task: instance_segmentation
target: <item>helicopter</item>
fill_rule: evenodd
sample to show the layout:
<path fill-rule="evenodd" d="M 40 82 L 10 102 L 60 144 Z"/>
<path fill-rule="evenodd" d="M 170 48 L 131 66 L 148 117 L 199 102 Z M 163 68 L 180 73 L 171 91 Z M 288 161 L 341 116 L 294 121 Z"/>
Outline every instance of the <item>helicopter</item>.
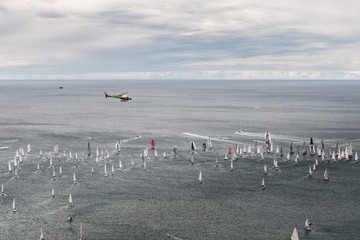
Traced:
<path fill-rule="evenodd" d="M 106 98 L 114 98 L 118 99 L 123 102 L 127 102 L 128 101 L 133 99 L 126 94 L 128 93 L 124 93 L 117 95 L 109 95 L 105 92 L 104 91 L 105 97 Z"/>

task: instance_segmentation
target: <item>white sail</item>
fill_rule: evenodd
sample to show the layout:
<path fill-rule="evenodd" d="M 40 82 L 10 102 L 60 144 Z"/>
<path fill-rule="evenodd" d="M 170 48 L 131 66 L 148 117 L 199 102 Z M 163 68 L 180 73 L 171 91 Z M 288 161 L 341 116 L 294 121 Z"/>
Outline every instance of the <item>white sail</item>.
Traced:
<path fill-rule="evenodd" d="M 217 167 L 221 164 L 219 164 L 218 153 L 216 153 L 216 165 Z"/>
<path fill-rule="evenodd" d="M 73 180 L 74 184 L 78 184 L 77 183 L 75 172 L 74 172 L 73 176 Z"/>
<path fill-rule="evenodd" d="M 312 176 L 312 171 L 311 166 L 309 166 L 308 175 L 308 176 Z"/>
<path fill-rule="evenodd" d="M 55 193 L 54 188 L 52 188 L 52 196 L 54 199 Z"/>
<path fill-rule="evenodd" d="M 325 180 L 329 180 L 329 179 L 327 171 L 327 167 L 324 172 L 324 178 Z"/>
<path fill-rule="evenodd" d="M 234 169 L 233 160 L 231 160 L 230 169 L 232 171 Z"/>
<path fill-rule="evenodd" d="M 273 161 L 273 163 L 275 168 L 278 168 L 278 162 L 275 158 Z"/>
<path fill-rule="evenodd" d="M 16 167 L 15 170 L 15 178 L 18 178 L 18 167 Z"/>
<path fill-rule="evenodd" d="M 114 162 L 112 165 L 112 174 L 116 173 L 115 172 Z"/>
<path fill-rule="evenodd" d="M 211 150 L 212 148 L 212 143 L 211 138 L 208 138 L 207 145 L 208 145 L 208 149 Z"/>
<path fill-rule="evenodd" d="M 69 198 L 69 205 L 72 205 L 73 204 L 72 195 L 70 193 Z"/>
<path fill-rule="evenodd" d="M 40 240 L 45 240 L 44 237 L 42 228 L 41 227 Z"/>
<path fill-rule="evenodd" d="M 290 153 L 288 151 L 286 159 L 289 161 L 290 159 Z"/>
<path fill-rule="evenodd" d="M 13 200 L 13 206 L 12 204 L 13 212 L 15 212 L 17 211 L 15 204 L 15 197 Z"/>
<path fill-rule="evenodd" d="M 348 141 L 348 144 L 346 148 L 347 149 L 347 153 L 350 159 L 352 156 L 352 152 L 353 154 L 352 148 L 351 141 Z"/>
<path fill-rule="evenodd" d="M 145 157 L 148 157 L 148 148 L 146 147 L 143 153 L 144 158 Z"/>
<path fill-rule="evenodd" d="M 278 145 L 276 148 L 276 154 L 279 155 L 280 154 L 280 150 Z"/>
<path fill-rule="evenodd" d="M 6 194 L 4 192 L 4 185 L 2 183 L 1 191 L 1 195 L 2 195 Z"/>
<path fill-rule="evenodd" d="M 100 156 L 99 155 L 99 148 L 97 146 L 96 151 L 96 157 Z"/>
<path fill-rule="evenodd" d="M 55 180 L 56 176 L 55 167 L 53 170 L 53 180 Z"/>
<path fill-rule="evenodd" d="M 263 177 L 262 179 L 262 190 L 266 189 L 265 188 L 265 181 Z"/>
<path fill-rule="evenodd" d="M 154 151 L 154 156 L 157 157 L 158 157 L 158 154 L 156 148 Z"/>
<path fill-rule="evenodd" d="M 355 162 L 358 162 L 358 154 L 359 153 L 355 152 L 355 157 L 354 158 Z"/>
<path fill-rule="evenodd" d="M 72 159 L 72 152 L 70 150 L 69 154 L 69 158 Z"/>
<path fill-rule="evenodd" d="M 31 146 L 29 143 L 27 146 L 27 152 L 30 153 L 32 151 Z"/>
<path fill-rule="evenodd" d="M 56 155 L 59 154 L 59 147 L 57 143 L 54 147 L 54 151 Z"/>
<path fill-rule="evenodd" d="M 80 240 L 83 240 L 83 224 L 81 221 L 80 226 Z"/>
<path fill-rule="evenodd" d="M 199 178 L 199 182 L 202 183 L 203 182 L 202 171 L 200 169 Z"/>
<path fill-rule="evenodd" d="M 111 158 L 110 157 L 109 151 L 108 153 L 107 151 L 106 158 L 107 159 Z"/>
<path fill-rule="evenodd" d="M 62 175 L 62 166 L 59 167 L 59 173 L 61 177 Z"/>
<path fill-rule="evenodd" d="M 12 172 L 12 167 L 11 162 L 9 162 L 8 167 L 9 172 Z"/>
<path fill-rule="evenodd" d="M 248 149 L 249 150 L 247 150 L 249 154 L 250 154 L 252 150 L 251 151 L 251 146 L 249 144 Z"/>
<path fill-rule="evenodd" d="M 312 168 L 315 173 L 316 169 L 316 164 L 314 162 L 313 167 L 314 168 Z"/>
<path fill-rule="evenodd" d="M 299 155 L 297 154 L 294 161 L 295 161 L 295 164 L 298 164 Z"/>
<path fill-rule="evenodd" d="M 119 160 L 119 169 L 122 170 L 123 170 L 123 168 L 121 160 Z"/>
<path fill-rule="evenodd" d="M 263 152 L 261 152 L 260 157 L 261 160 L 264 160 Z"/>
<path fill-rule="evenodd" d="M 96 165 L 100 164 L 99 163 L 99 157 L 96 157 L 95 161 L 96 159 Z"/>
<path fill-rule="evenodd" d="M 224 159 L 224 160 L 228 160 L 228 158 L 227 154 L 225 154 Z"/>
<path fill-rule="evenodd" d="M 296 227 L 295 227 L 291 236 L 291 240 L 299 240 L 297 229 Z"/>
<path fill-rule="evenodd" d="M 120 153 L 121 149 L 121 144 L 120 140 L 118 140 L 115 145 L 115 148 L 118 153 Z"/>
<path fill-rule="evenodd" d="M 318 166 L 318 161 L 319 160 L 315 159 L 315 165 Z"/>
<path fill-rule="evenodd" d="M 264 166 L 264 173 L 268 173 L 267 165 L 265 163 Z"/>
<path fill-rule="evenodd" d="M 104 165 L 104 174 L 106 178 L 108 175 L 106 166 L 106 162 Z"/>

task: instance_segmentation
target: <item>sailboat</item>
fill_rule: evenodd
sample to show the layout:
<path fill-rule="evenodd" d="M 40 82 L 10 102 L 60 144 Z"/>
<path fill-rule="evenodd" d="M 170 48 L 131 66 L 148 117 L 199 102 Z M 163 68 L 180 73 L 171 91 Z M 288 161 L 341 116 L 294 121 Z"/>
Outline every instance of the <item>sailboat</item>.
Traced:
<path fill-rule="evenodd" d="M 27 146 L 27 152 L 30 153 L 31 153 L 32 149 L 31 150 L 31 145 L 29 143 Z"/>
<path fill-rule="evenodd" d="M 208 138 L 207 145 L 208 145 L 208 149 L 211 150 L 212 148 L 212 143 L 211 138 Z"/>
<path fill-rule="evenodd" d="M 69 205 L 72 205 L 73 204 L 72 195 L 70 193 L 69 198 Z"/>
<path fill-rule="evenodd" d="M 200 169 L 199 178 L 199 182 L 202 183 L 203 183 L 202 171 Z"/>
<path fill-rule="evenodd" d="M 324 172 L 324 180 L 329 181 L 328 173 L 327 172 L 327 167 Z"/>
<path fill-rule="evenodd" d="M 262 190 L 265 190 L 265 182 L 263 177 L 262 179 L 262 188 L 261 186 Z"/>
<path fill-rule="evenodd" d="M 310 178 L 312 175 L 312 171 L 311 166 L 309 166 L 308 175 Z"/>
<path fill-rule="evenodd" d="M 280 155 L 280 150 L 278 145 L 276 148 L 276 153 L 275 151 L 276 155 Z"/>
<path fill-rule="evenodd" d="M 78 184 L 77 183 L 75 172 L 74 172 L 73 176 L 73 180 L 74 184 Z"/>
<path fill-rule="evenodd" d="M 260 160 L 264 160 L 264 156 L 262 151 L 261 150 L 260 156 Z"/>
<path fill-rule="evenodd" d="M 155 158 L 159 157 L 158 156 L 157 150 L 155 148 L 154 153 Z"/>
<path fill-rule="evenodd" d="M 12 169 L 11 162 L 8 163 L 8 168 L 10 174 L 12 171 Z"/>
<path fill-rule="evenodd" d="M 49 163 L 50 163 L 49 168 L 53 168 L 52 156 L 51 158 L 50 156 Z"/>
<path fill-rule="evenodd" d="M 56 197 L 55 196 L 54 188 L 52 188 L 52 198 Z"/>
<path fill-rule="evenodd" d="M 13 207 L 13 212 L 16 212 L 17 210 L 15 204 L 15 197 L 13 200 L 13 204 L 12 209 Z"/>
<path fill-rule="evenodd" d="M 90 140 L 88 143 L 88 156 L 90 157 L 91 156 L 90 147 Z"/>
<path fill-rule="evenodd" d="M 273 161 L 274 166 L 276 171 L 279 170 L 278 163 L 278 162 L 275 158 Z"/>
<path fill-rule="evenodd" d="M 294 161 L 295 161 L 295 164 L 298 164 L 299 155 L 297 154 Z"/>
<path fill-rule="evenodd" d="M 291 240 L 299 240 L 297 228 L 295 227 L 291 236 Z"/>
<path fill-rule="evenodd" d="M 318 161 L 319 160 L 315 159 L 315 165 L 318 166 L 319 164 L 318 165 Z"/>
<path fill-rule="evenodd" d="M 191 144 L 191 149 L 192 151 L 196 151 L 196 146 L 194 141 L 191 141 L 190 146 Z"/>
<path fill-rule="evenodd" d="M 264 173 L 268 173 L 267 165 L 265 163 L 264 166 Z"/>
<path fill-rule="evenodd" d="M 56 180 L 56 176 L 55 167 L 53 170 L 53 180 Z"/>
<path fill-rule="evenodd" d="M 37 167 L 37 172 L 40 172 L 40 164 L 38 162 Z"/>
<path fill-rule="evenodd" d="M 92 166 L 91 170 L 91 173 L 94 173 L 94 168 Z"/>
<path fill-rule="evenodd" d="M 119 170 L 123 170 L 123 168 L 121 160 L 119 160 Z"/>
<path fill-rule="evenodd" d="M 15 170 L 15 178 L 18 178 L 18 167 L 16 167 Z"/>
<path fill-rule="evenodd" d="M 305 141 L 304 140 L 303 145 L 302 155 L 306 155 L 307 154 L 306 145 Z"/>
<path fill-rule="evenodd" d="M 1 191 L 1 195 L 2 195 L 6 194 L 4 192 L 4 185 L 2 183 Z"/>
<path fill-rule="evenodd" d="M 191 154 L 191 160 L 190 158 L 191 164 L 192 165 L 194 165 L 195 164 L 194 159 L 194 154 Z"/>
<path fill-rule="evenodd" d="M 62 175 L 62 166 L 60 166 L 59 169 L 59 174 L 61 178 Z"/>
<path fill-rule="evenodd" d="M 232 171 L 234 169 L 233 160 L 231 160 L 230 167 L 230 171 Z"/>
<path fill-rule="evenodd" d="M 312 157 L 315 153 L 315 147 L 313 142 L 313 138 L 311 136 L 309 148 L 310 154 Z"/>
<path fill-rule="evenodd" d="M 312 170 L 315 172 L 316 172 L 316 164 L 314 162 Z"/>
<path fill-rule="evenodd" d="M 219 167 L 220 166 L 218 157 L 218 153 L 216 151 L 216 165 L 214 166 Z"/>
<path fill-rule="evenodd" d="M 357 164 L 358 162 L 358 154 L 359 153 L 355 152 L 355 156 L 354 159 Z"/>
<path fill-rule="evenodd" d="M 95 158 L 96 164 L 97 166 L 99 163 L 99 157 L 97 157 Z"/>
<path fill-rule="evenodd" d="M 80 240 L 84 240 L 83 237 L 83 224 L 81 221 L 80 226 Z"/>
<path fill-rule="evenodd" d="M 352 158 L 352 154 L 353 154 L 351 142 L 352 141 L 348 141 L 347 148 L 346 146 L 348 157 L 351 158 Z"/>
<path fill-rule="evenodd" d="M 114 162 L 112 165 L 112 176 L 115 172 Z"/>
<path fill-rule="evenodd" d="M 305 221 L 305 227 L 307 231 L 311 231 L 312 229 L 310 226 L 310 222 L 307 218 Z"/>
<path fill-rule="evenodd" d="M 288 151 L 286 159 L 289 161 L 290 159 L 290 153 Z"/>
<path fill-rule="evenodd" d="M 228 160 L 228 158 L 227 154 L 225 154 L 224 159 L 224 160 Z"/>
<path fill-rule="evenodd" d="M 290 154 L 293 154 L 294 153 L 293 144 L 291 141 L 290 148 Z"/>
<path fill-rule="evenodd" d="M 115 150 L 116 148 L 117 153 L 120 153 L 121 149 L 121 143 L 119 139 L 118 139 L 115 145 Z"/>
<path fill-rule="evenodd" d="M 41 227 L 40 240 L 45 240 L 43 233 L 43 231 Z"/>
<path fill-rule="evenodd" d="M 97 146 L 96 151 L 96 157 L 99 157 L 99 148 Z"/>
<path fill-rule="evenodd" d="M 151 141 L 151 145 L 154 150 L 155 148 L 155 142 L 153 138 Z"/>
<path fill-rule="evenodd" d="M 282 146 L 280 148 L 280 156 L 283 157 L 284 156 Z"/>
<path fill-rule="evenodd" d="M 107 177 L 108 175 L 106 167 L 106 162 L 104 165 L 104 176 Z"/>

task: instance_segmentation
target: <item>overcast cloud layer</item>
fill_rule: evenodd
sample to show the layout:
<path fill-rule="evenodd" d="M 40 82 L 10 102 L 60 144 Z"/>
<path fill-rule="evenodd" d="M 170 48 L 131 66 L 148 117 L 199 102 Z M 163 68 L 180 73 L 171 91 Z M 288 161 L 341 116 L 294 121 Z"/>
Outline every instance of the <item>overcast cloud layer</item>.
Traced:
<path fill-rule="evenodd" d="M 263 0 L 190 0 L 134 0 L 130 1 L 88 0 L 1 0 L 0 5 L 0 79 L 140 79 L 145 78 L 162 79 L 360 79 L 360 1 L 339 0 Z"/>

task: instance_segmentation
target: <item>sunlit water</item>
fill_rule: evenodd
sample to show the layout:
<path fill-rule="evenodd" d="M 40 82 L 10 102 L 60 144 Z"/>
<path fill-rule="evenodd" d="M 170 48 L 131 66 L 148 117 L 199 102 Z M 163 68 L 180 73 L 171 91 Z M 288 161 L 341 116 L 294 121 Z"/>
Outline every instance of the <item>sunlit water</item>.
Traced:
<path fill-rule="evenodd" d="M 5 196 L 0 196 L 0 239 L 39 239 L 41 227 L 46 239 L 80 239 L 80 222 L 83 222 L 84 238 L 92 239 L 290 239 L 294 226 L 298 228 L 300 239 L 357 239 L 360 233 L 358 225 L 360 221 L 360 165 L 350 161 L 322 162 L 318 156 L 300 155 L 299 165 L 294 165 L 294 154 L 289 161 L 274 154 L 265 154 L 265 160 L 255 153 L 243 155 L 234 164 L 234 170 L 230 171 L 230 161 L 222 160 L 229 146 L 234 148 L 236 144 L 255 147 L 253 139 L 264 141 L 264 132 L 270 131 L 275 146 L 282 146 L 286 155 L 291 141 L 301 149 L 304 141 L 309 145 L 310 136 L 314 138 L 316 146 L 324 139 L 326 150 L 331 146 L 334 150 L 337 140 L 343 150 L 348 140 L 352 141 L 354 153 L 360 148 L 360 82 L 318 81 L 151 81 L 15 81 L 0 81 L 0 148 L 0 184 L 4 184 Z M 32 152 L 25 155 L 18 170 L 19 179 L 8 173 L 8 161 L 14 166 L 15 150 L 21 147 L 26 150 L 27 143 L 32 145 Z M 39 155 L 39 149 L 52 151 L 57 143 L 66 156 L 52 154 L 57 180 L 52 180 L 53 169 L 49 167 L 49 160 Z M 134 99 L 126 103 L 104 98 L 104 91 L 114 95 L 126 91 Z M 95 162 L 96 148 L 109 151 L 110 159 L 101 159 L 98 166 Z M 207 136 L 213 137 L 214 150 L 204 152 L 200 149 Z M 190 143 L 193 139 L 198 147 L 194 165 L 190 165 Z M 308 167 L 314 163 L 317 157 L 320 162 L 312 178 L 307 177 Z M 147 169 L 143 167 L 140 154 L 149 147 L 149 157 L 145 158 Z M 313 222 L 311 233 L 303 230 L 306 217 Z M 121 153 L 117 155 L 114 146 L 118 138 L 123 142 Z M 155 158 L 150 143 L 154 138 L 159 157 Z M 91 157 L 83 157 L 83 150 L 87 150 L 88 140 L 91 146 Z M 323 171 L 327 166 L 330 182 L 323 181 Z M 172 149 L 177 144 L 180 156 L 172 158 Z M 280 171 L 273 169 L 273 158 L 278 159 Z M 219 154 L 220 166 L 215 168 L 215 152 Z M 205 181 L 199 185 L 198 176 L 201 169 Z M 17 213 L 12 213 L 12 202 L 16 198 Z M 261 191 L 261 179 L 265 177 L 266 190 Z M 264 176 L 263 167 L 266 162 L 270 172 Z M 72 206 L 67 205 L 70 192 L 74 202 Z M 104 164 L 107 164 L 108 177 L 104 177 Z M 72 184 L 74 171 L 79 184 Z M 79 156 L 78 168 L 74 158 L 76 151 Z M 233 134 L 243 128 L 245 135 Z M 124 169 L 119 171 L 119 160 L 123 163 Z M 59 177 L 59 166 L 62 166 L 63 176 Z M 115 174 L 111 173 L 111 165 L 115 164 Z M 55 189 L 55 198 L 51 197 L 51 188 Z M 71 216 L 75 219 L 71 224 L 66 219 Z M 163 152 L 169 154 L 168 158 L 162 159 Z M 135 161 L 136 167 L 131 167 L 131 159 Z M 70 150 L 74 159 L 68 159 Z M 39 162 L 41 171 L 35 171 Z"/>

